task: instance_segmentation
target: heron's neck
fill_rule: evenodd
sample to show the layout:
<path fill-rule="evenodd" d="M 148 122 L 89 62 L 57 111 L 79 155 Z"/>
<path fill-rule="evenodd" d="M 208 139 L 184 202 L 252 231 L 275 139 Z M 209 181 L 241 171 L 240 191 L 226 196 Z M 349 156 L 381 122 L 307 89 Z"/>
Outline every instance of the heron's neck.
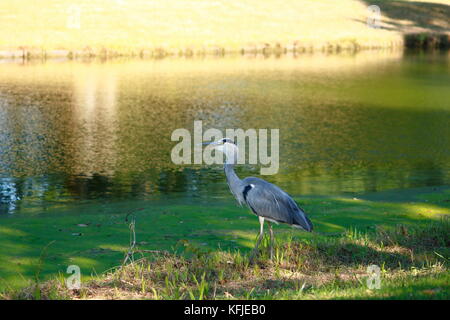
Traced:
<path fill-rule="evenodd" d="M 224 169 L 227 180 L 228 183 L 231 188 L 239 186 L 241 184 L 241 180 L 239 178 L 236 174 L 234 170 L 234 164 L 229 163 L 225 163 L 227 164 L 224 164 Z"/>

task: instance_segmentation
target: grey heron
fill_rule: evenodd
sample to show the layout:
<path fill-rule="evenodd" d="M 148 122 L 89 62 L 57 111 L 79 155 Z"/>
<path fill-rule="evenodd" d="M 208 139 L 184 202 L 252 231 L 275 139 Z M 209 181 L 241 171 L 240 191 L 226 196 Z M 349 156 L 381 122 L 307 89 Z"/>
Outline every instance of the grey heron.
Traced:
<path fill-rule="evenodd" d="M 215 149 L 223 153 L 225 156 L 224 170 L 229 188 L 239 204 L 248 206 L 253 213 L 258 216 L 260 225 L 260 232 L 254 249 L 250 257 L 252 261 L 258 251 L 258 247 L 264 236 L 264 222 L 268 223 L 270 238 L 270 259 L 273 259 L 274 252 L 273 251 L 274 238 L 272 224 L 284 223 L 305 231 L 311 232 L 313 228 L 312 223 L 305 213 L 287 193 L 277 186 L 262 179 L 254 177 L 248 177 L 241 180 L 235 172 L 234 166 L 237 161 L 238 149 L 237 145 L 230 138 L 226 138 L 213 142 L 207 142 L 203 144 L 213 144 Z"/>

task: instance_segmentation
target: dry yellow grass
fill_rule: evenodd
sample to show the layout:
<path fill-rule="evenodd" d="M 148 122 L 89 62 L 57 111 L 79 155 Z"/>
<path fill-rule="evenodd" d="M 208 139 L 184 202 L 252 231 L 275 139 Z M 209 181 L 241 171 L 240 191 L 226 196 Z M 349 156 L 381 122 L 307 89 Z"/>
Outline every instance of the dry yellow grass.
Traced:
<path fill-rule="evenodd" d="M 195 52 L 200 50 L 219 51 L 261 50 L 268 44 L 273 48 L 292 49 L 296 44 L 309 50 L 338 46 L 342 48 L 369 47 L 388 47 L 402 44 L 404 31 L 433 31 L 433 27 L 438 25 L 448 29 L 447 8 L 437 7 L 438 3 L 449 5 L 449 0 L 420 1 L 395 1 L 399 6 L 388 5 L 386 1 L 374 1 L 380 6 L 382 15 L 380 28 L 372 28 L 367 25 L 369 2 L 356 0 L 331 1 L 327 0 L 287 0 L 282 2 L 271 0 L 266 1 L 250 0 L 235 1 L 219 0 L 210 1 L 190 0 L 151 1 L 145 0 L 81 0 L 76 2 L 65 0 L 1 0 L 0 5 L 0 50 L 4 54 L 15 51 L 19 52 L 24 48 L 38 53 L 44 51 L 65 55 L 69 51 L 76 53 L 100 53 L 104 50 L 124 54 L 145 54 L 145 50 L 160 48 L 169 51 Z M 417 20 L 428 15 L 430 20 L 425 23 Z M 413 6 L 402 10 L 405 3 Z M 397 16 L 399 11 L 404 13 L 402 17 Z"/>

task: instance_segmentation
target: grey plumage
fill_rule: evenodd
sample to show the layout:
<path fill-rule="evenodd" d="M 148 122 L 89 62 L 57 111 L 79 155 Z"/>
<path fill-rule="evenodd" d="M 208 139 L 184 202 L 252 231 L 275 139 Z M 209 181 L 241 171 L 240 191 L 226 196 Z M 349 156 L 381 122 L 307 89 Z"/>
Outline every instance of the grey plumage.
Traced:
<path fill-rule="evenodd" d="M 247 205 L 255 215 L 262 217 L 271 222 L 280 223 L 285 223 L 309 232 L 313 230 L 313 225 L 305 213 L 287 193 L 277 186 L 262 179 L 254 177 L 248 177 L 241 180 L 237 176 L 234 171 L 233 164 L 225 164 L 224 170 L 230 190 L 241 205 Z"/>
<path fill-rule="evenodd" d="M 307 217 L 305 213 L 289 195 L 277 186 L 259 178 L 251 177 L 243 179 L 244 184 L 251 187 L 246 187 L 247 192 L 244 195 L 246 203 L 255 214 L 278 223 L 285 223 L 305 230 L 306 231 L 312 231 L 313 227 L 311 222 Z"/>

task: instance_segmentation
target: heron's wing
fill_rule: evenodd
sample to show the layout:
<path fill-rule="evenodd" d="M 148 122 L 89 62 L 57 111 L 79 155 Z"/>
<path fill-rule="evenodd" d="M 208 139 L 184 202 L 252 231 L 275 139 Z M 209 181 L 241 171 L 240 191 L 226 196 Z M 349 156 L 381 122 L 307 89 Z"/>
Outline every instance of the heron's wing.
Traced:
<path fill-rule="evenodd" d="M 243 194 L 247 204 L 255 214 L 279 222 L 285 223 L 299 227 L 307 231 L 311 231 L 313 227 L 311 222 L 308 218 L 305 213 L 288 194 L 278 187 L 264 180 L 256 178 L 248 178 L 244 179 L 245 186 Z"/>

